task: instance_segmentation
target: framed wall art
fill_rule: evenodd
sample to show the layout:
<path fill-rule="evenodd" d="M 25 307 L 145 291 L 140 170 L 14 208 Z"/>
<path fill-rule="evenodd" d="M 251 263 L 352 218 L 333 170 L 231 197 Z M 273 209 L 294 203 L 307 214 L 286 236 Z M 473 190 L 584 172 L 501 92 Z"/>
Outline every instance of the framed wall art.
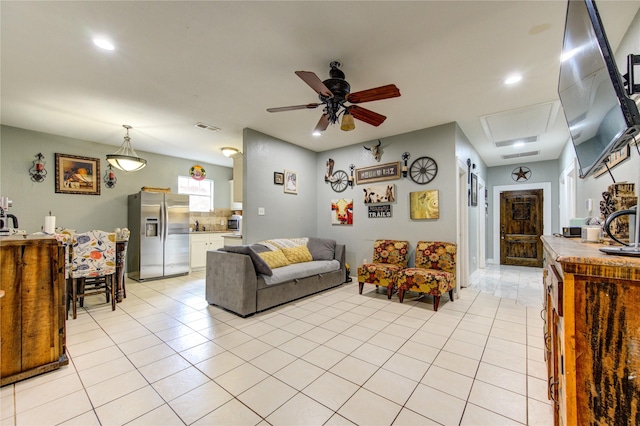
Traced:
<path fill-rule="evenodd" d="M 372 166 L 356 169 L 356 184 L 370 183 L 374 182 L 399 179 L 401 175 L 400 161 Z"/>
<path fill-rule="evenodd" d="M 384 203 L 390 203 L 395 202 L 396 198 L 395 184 L 388 184 L 386 185 L 381 185 L 371 186 L 363 188 L 363 201 L 365 204 Z"/>
<path fill-rule="evenodd" d="M 297 172 L 289 170 L 284 170 L 284 192 L 287 193 L 298 194 L 298 183 Z"/>
<path fill-rule="evenodd" d="M 274 172 L 274 184 L 279 185 L 284 185 L 284 174 L 280 172 Z"/>
<path fill-rule="evenodd" d="M 426 191 L 410 192 L 410 219 L 439 219 L 439 197 L 438 190 L 428 190 Z"/>
<path fill-rule="evenodd" d="M 348 199 L 342 198 L 340 199 L 331 199 L 331 225 L 353 225 L 353 199 Z"/>
<path fill-rule="evenodd" d="M 470 201 L 470 205 L 473 206 L 477 206 L 477 203 L 478 179 L 476 174 L 472 173 L 471 176 L 471 186 Z"/>
<path fill-rule="evenodd" d="M 92 195 L 100 195 L 100 160 L 96 158 L 78 156 L 56 153 L 55 156 L 55 193 L 79 194 Z"/>

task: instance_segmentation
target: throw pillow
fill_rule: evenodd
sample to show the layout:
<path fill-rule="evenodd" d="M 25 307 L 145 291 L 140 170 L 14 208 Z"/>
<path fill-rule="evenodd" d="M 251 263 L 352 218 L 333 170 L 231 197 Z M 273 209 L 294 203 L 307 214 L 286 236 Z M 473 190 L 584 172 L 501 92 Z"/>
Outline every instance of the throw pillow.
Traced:
<path fill-rule="evenodd" d="M 312 256 L 307 247 L 305 246 L 299 246 L 292 248 L 283 248 L 282 251 L 289 262 L 293 264 L 296 263 L 308 262 L 313 260 Z"/>
<path fill-rule="evenodd" d="M 255 269 L 257 273 L 265 275 L 272 276 L 273 272 L 269 266 L 256 252 L 252 247 L 244 245 L 240 245 L 238 246 L 224 246 L 224 251 L 241 254 L 249 255 L 253 263 Z"/>
<path fill-rule="evenodd" d="M 332 239 L 326 239 L 320 238 L 310 237 L 308 242 L 307 247 L 310 252 L 312 256 L 313 260 L 333 260 L 335 251 L 336 241 Z"/>
<path fill-rule="evenodd" d="M 266 262 L 269 267 L 273 269 L 289 265 L 291 263 L 287 259 L 284 254 L 281 250 L 277 250 L 273 251 L 270 251 L 257 254 Z"/>

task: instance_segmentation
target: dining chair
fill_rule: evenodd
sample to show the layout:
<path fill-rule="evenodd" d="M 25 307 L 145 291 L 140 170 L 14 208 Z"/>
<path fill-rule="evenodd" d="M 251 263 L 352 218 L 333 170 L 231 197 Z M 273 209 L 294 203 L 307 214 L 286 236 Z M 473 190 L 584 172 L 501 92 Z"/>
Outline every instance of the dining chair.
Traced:
<path fill-rule="evenodd" d="M 97 294 L 104 294 L 107 303 L 111 301 L 112 311 L 116 308 L 115 291 L 116 251 L 115 234 L 99 230 L 95 230 L 87 232 L 75 234 L 71 248 L 71 267 L 70 272 L 72 296 L 71 300 L 73 319 L 77 319 L 77 303 L 84 307 L 84 297 Z"/>

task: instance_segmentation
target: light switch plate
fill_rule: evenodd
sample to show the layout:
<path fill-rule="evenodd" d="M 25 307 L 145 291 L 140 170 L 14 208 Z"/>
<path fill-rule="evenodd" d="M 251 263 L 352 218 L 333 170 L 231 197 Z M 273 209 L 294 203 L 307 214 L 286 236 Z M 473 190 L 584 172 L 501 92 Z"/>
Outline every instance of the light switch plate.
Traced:
<path fill-rule="evenodd" d="M 265 208 L 263 207 L 259 207 L 258 210 L 258 215 L 265 215 Z"/>

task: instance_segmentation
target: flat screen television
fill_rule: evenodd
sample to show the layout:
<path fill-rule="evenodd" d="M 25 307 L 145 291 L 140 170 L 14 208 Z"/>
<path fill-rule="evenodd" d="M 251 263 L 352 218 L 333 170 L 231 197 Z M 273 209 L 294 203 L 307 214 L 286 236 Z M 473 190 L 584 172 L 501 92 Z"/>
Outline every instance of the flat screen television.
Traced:
<path fill-rule="evenodd" d="M 623 148 L 640 130 L 640 116 L 636 103 L 626 95 L 621 75 L 618 70 L 597 9 L 594 0 L 568 0 L 564 37 L 558 87 L 559 95 L 579 164 L 581 177 L 585 178 L 604 166 L 603 162 L 610 154 Z"/>

